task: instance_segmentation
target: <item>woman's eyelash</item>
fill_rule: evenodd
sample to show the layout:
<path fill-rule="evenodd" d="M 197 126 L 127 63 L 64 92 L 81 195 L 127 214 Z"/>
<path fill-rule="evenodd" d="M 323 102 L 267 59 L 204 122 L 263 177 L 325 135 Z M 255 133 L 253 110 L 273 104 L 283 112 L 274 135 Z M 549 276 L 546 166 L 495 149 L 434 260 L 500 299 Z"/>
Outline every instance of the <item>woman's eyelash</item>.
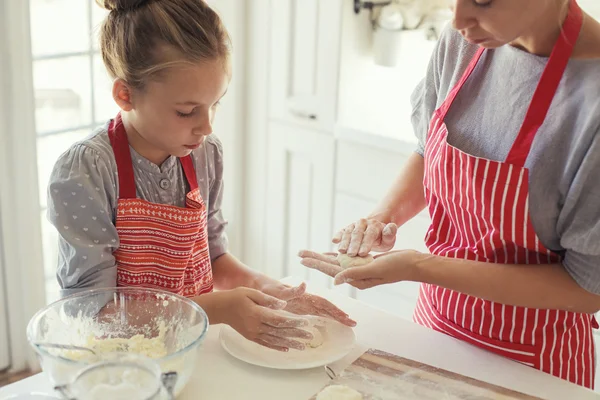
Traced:
<path fill-rule="evenodd" d="M 490 7 L 493 2 L 494 1 L 490 0 L 484 3 L 478 2 L 477 0 L 473 0 L 473 2 L 475 6 L 484 8 L 486 7 Z"/>

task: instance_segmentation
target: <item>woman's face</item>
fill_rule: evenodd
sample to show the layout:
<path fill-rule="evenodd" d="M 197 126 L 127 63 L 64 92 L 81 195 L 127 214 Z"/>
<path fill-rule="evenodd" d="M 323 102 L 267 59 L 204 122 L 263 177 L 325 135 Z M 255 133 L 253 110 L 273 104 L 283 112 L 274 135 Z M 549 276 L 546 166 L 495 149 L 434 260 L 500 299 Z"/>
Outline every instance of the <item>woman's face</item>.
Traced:
<path fill-rule="evenodd" d="M 543 31 L 545 26 L 552 23 L 559 24 L 560 10 L 567 0 L 453 0 L 454 26 L 463 36 L 468 41 L 486 48 L 496 48 L 512 42 L 523 36 L 535 35 L 538 30 Z"/>

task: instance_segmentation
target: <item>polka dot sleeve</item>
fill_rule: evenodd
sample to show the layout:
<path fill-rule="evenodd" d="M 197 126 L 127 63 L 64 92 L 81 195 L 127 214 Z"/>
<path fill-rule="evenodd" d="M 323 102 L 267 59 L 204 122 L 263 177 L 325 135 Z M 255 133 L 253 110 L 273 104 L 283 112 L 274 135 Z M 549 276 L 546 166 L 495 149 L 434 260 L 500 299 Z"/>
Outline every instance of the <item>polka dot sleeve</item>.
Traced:
<path fill-rule="evenodd" d="M 59 234 L 59 255 L 57 273 L 57 278 L 62 290 L 61 295 L 65 296 L 85 289 L 116 286 L 116 263 L 112 254 L 119 247 L 118 236 L 114 222 L 114 210 L 116 206 L 116 174 L 107 167 L 107 163 L 101 158 L 96 150 L 81 144 L 73 147 L 59 158 L 52 172 L 48 189 L 48 219 L 56 228 Z"/>

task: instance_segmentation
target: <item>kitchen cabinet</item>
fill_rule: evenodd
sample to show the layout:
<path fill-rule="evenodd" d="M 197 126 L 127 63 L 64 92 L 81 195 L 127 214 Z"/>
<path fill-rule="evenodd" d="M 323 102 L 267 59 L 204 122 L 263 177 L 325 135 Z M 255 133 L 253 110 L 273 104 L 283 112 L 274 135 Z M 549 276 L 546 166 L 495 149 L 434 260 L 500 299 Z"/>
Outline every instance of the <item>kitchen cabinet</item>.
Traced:
<path fill-rule="evenodd" d="M 300 249 L 323 249 L 331 239 L 331 216 L 333 204 L 334 156 L 334 138 L 330 135 L 306 128 L 278 122 L 270 122 L 268 130 L 269 139 L 266 212 L 267 217 L 266 236 L 266 263 L 267 273 L 278 278 L 288 275 L 298 276 L 311 281 L 320 286 L 327 288 L 330 284 L 330 278 L 316 271 L 309 270 L 300 264 L 297 254 Z"/>
<path fill-rule="evenodd" d="M 272 119 L 296 123 L 311 128 L 332 131 L 335 122 L 339 58 L 341 28 L 343 0 L 271 0 L 270 5 L 270 74 L 269 81 L 270 103 L 269 115 Z"/>

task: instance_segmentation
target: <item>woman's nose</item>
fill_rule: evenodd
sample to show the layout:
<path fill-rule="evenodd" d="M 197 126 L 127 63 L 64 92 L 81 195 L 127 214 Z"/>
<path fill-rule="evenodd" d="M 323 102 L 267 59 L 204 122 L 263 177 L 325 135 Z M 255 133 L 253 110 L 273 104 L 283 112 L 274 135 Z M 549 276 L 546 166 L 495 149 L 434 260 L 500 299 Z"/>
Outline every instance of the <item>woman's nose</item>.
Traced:
<path fill-rule="evenodd" d="M 453 21 L 453 25 L 454 29 L 458 30 L 462 30 L 466 29 L 471 28 L 477 24 L 477 21 L 473 13 L 473 6 L 470 2 L 472 0 L 454 0 L 451 4 L 451 8 L 453 12 L 454 16 Z"/>

